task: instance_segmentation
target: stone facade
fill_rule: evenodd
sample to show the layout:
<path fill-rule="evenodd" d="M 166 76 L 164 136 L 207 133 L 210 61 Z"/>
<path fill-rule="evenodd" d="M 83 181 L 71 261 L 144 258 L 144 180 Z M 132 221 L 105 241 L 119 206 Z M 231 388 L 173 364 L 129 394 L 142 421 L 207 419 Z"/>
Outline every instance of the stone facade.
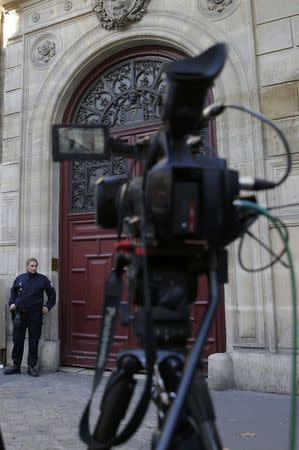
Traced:
<path fill-rule="evenodd" d="M 100 2 L 82 0 L 1 1 L 3 12 L 3 129 L 0 172 L 0 251 L 2 256 L 0 271 L 0 306 L 7 302 L 9 287 L 16 274 L 22 271 L 26 257 L 34 255 L 39 259 L 41 271 L 51 277 L 58 290 L 58 272 L 52 272 L 51 259 L 58 258 L 59 222 L 59 167 L 51 161 L 50 131 L 52 123 L 59 123 L 71 96 L 81 80 L 94 67 L 119 50 L 147 44 L 168 46 L 194 56 L 218 41 L 226 42 L 229 48 L 229 57 L 224 69 L 212 88 L 215 101 L 240 104 L 263 112 L 277 123 L 286 132 L 292 146 L 293 168 L 288 181 L 272 192 L 258 194 L 259 203 L 265 205 L 291 205 L 278 210 L 278 214 L 288 226 L 295 263 L 298 268 L 298 177 L 297 170 L 298 158 L 297 143 L 299 112 L 298 96 L 299 76 L 299 4 L 291 0 L 222 0 L 150 0 L 141 15 L 123 26 L 105 27 L 97 16 Z M 229 284 L 225 288 L 227 353 L 212 355 L 209 360 L 209 377 L 214 388 L 234 387 L 288 393 L 290 384 L 291 311 L 289 272 L 280 266 L 250 275 L 239 267 L 236 243 L 230 246 Z M 286 158 L 276 135 L 248 116 L 231 109 L 217 118 L 217 146 L 219 155 L 227 159 L 230 166 L 243 174 L 278 180 L 286 167 Z M 44 370 L 55 370 L 59 363 L 59 348 L 58 307 L 47 318 L 41 345 L 41 365 Z M 278 248 L 277 238 L 272 227 L 263 220 L 253 227 L 255 234 L 264 242 Z M 266 254 L 258 244 L 246 245 L 245 260 L 255 265 L 267 263 Z M 8 326 L 6 347 L 10 356 L 11 332 Z M 4 329 L 4 320 L 0 310 L 0 329 Z"/>

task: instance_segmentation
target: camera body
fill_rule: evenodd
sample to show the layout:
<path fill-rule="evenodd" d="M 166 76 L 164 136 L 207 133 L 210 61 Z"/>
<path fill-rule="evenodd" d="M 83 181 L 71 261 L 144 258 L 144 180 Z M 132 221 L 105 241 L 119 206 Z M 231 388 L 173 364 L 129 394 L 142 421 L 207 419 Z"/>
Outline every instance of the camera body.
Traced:
<path fill-rule="evenodd" d="M 176 238 L 206 240 L 214 243 L 226 240 L 230 237 L 230 226 L 233 221 L 233 200 L 238 194 L 238 174 L 223 167 L 217 167 L 222 165 L 222 160 L 212 161 L 207 158 L 196 164 L 181 164 L 165 162 L 155 166 L 149 172 L 147 177 L 146 196 L 151 219 L 159 239 L 172 239 Z"/>
<path fill-rule="evenodd" d="M 141 232 L 141 208 L 143 191 L 148 222 L 148 226 L 151 230 L 151 238 L 160 244 L 164 241 L 192 239 L 208 241 L 212 245 L 223 246 L 235 238 L 240 224 L 239 209 L 232 204 L 239 194 L 239 185 L 238 172 L 228 169 L 224 159 L 194 155 L 184 139 L 177 141 L 172 141 L 169 148 L 167 141 L 167 136 L 164 130 L 160 130 L 151 143 L 151 155 L 158 155 L 142 177 L 137 177 L 130 180 L 118 177 L 100 178 L 96 185 L 96 224 L 108 228 L 116 228 L 122 223 L 122 232 L 132 238 L 140 238 Z"/>

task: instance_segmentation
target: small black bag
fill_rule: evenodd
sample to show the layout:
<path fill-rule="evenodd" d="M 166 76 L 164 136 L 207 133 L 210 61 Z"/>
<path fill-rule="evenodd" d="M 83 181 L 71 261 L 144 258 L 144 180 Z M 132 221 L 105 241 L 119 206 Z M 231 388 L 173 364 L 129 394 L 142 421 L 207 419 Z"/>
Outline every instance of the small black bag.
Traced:
<path fill-rule="evenodd" d="M 16 312 L 13 320 L 13 323 L 15 327 L 20 327 L 21 323 L 21 314 L 22 313 L 18 312 L 17 313 Z"/>

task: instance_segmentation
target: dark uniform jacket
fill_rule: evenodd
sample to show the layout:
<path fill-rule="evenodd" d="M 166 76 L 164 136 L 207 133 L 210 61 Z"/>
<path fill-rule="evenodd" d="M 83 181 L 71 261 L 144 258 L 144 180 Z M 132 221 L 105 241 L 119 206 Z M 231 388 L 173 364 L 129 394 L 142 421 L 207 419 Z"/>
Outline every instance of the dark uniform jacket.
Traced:
<path fill-rule="evenodd" d="M 22 309 L 34 307 L 43 307 L 44 299 L 44 291 L 47 293 L 47 302 L 45 305 L 49 310 L 56 304 L 56 293 L 49 279 L 44 274 L 37 273 L 32 274 L 28 272 L 19 275 L 15 280 L 11 289 L 11 296 L 9 301 L 9 305 L 15 303 L 18 309 Z"/>

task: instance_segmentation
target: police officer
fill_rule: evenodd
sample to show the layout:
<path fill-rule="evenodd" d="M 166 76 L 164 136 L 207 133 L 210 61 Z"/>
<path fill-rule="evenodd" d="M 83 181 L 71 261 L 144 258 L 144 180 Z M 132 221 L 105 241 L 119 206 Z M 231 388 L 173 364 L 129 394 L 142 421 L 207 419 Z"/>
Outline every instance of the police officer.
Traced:
<path fill-rule="evenodd" d="M 28 357 L 27 361 L 28 367 L 27 374 L 36 377 L 40 375 L 35 367 L 38 360 L 38 345 L 41 334 L 43 319 L 43 315 L 47 314 L 56 302 L 56 293 L 49 279 L 43 274 L 37 273 L 38 263 L 37 258 L 29 258 L 26 262 L 26 272 L 19 275 L 15 280 L 11 289 L 11 295 L 9 304 L 13 319 L 13 347 L 12 354 L 13 366 L 7 367 L 4 371 L 5 375 L 17 374 L 21 372 L 20 370 L 23 356 L 25 336 L 28 327 L 29 344 Z M 44 290 L 47 295 L 47 301 L 44 307 Z"/>

